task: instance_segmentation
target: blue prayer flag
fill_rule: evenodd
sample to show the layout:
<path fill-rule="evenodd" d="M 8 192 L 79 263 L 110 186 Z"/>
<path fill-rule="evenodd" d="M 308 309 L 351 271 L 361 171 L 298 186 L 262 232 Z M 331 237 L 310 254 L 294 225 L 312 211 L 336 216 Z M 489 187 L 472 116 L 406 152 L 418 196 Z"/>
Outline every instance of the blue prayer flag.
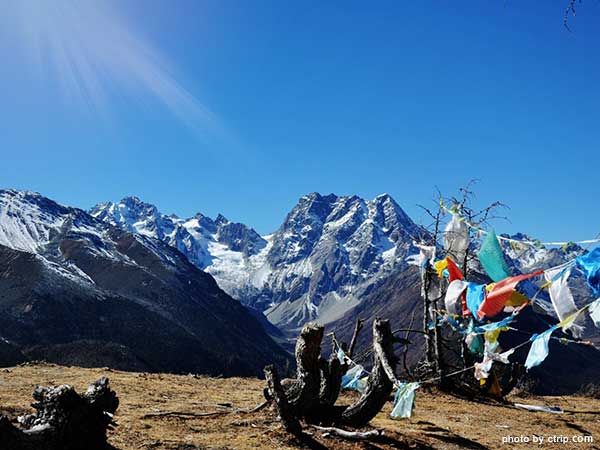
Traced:
<path fill-rule="evenodd" d="M 485 294 L 485 285 L 481 285 L 476 283 L 470 282 L 467 291 L 467 296 L 466 300 L 468 309 L 474 317 L 476 317 L 479 309 L 484 300 Z"/>
<path fill-rule="evenodd" d="M 553 332 L 559 327 L 556 325 L 540 334 L 536 334 L 531 337 L 532 344 L 525 363 L 525 366 L 528 370 L 542 363 L 548 355 L 549 351 L 549 341 Z"/>
<path fill-rule="evenodd" d="M 588 284 L 592 290 L 595 296 L 600 295 L 600 246 L 591 252 L 576 258 L 576 264 L 583 272 L 587 280 Z"/>
<path fill-rule="evenodd" d="M 413 382 L 409 383 L 402 383 L 398 389 L 395 396 L 394 405 L 391 414 L 391 418 L 410 418 L 412 414 L 413 406 L 414 408 L 415 391 L 419 386 L 419 382 Z"/>

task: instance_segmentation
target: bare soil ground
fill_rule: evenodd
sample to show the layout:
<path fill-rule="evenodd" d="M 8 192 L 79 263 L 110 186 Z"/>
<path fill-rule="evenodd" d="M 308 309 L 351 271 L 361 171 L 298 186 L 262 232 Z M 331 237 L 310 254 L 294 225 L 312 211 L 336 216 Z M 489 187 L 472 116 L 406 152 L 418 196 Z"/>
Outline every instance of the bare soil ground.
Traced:
<path fill-rule="evenodd" d="M 513 396 L 508 400 L 531 404 L 557 406 L 565 410 L 564 414 L 538 413 L 519 410 L 506 405 L 476 403 L 433 391 L 424 387 L 417 391 L 416 405 L 413 417 L 408 420 L 390 420 L 391 402 L 372 422 L 372 428 L 384 429 L 384 438 L 376 442 L 350 442 L 326 436 L 321 431 L 309 430 L 312 435 L 302 442 L 285 433 L 271 410 L 267 408 L 255 413 L 231 412 L 237 409 L 251 409 L 263 401 L 262 390 L 265 384 L 261 380 L 236 378 L 217 379 L 200 376 L 188 376 L 123 372 L 106 369 L 86 369 L 45 364 L 29 364 L 7 369 L 0 369 L 0 413 L 13 418 L 30 410 L 31 394 L 36 385 L 72 384 L 81 392 L 89 383 L 102 376 L 108 376 L 112 387 L 121 399 L 115 418 L 120 425 L 108 435 L 110 444 L 119 450 L 274 449 L 310 448 L 321 449 L 516 449 L 549 448 L 576 449 L 600 448 L 600 400 L 582 397 L 525 397 Z M 231 413 L 196 417 L 159 414 L 172 412 L 195 413 L 210 413 L 215 411 Z M 345 394 L 337 403 L 353 402 L 353 394 Z M 520 440 L 529 439 L 528 442 L 505 442 L 509 438 Z M 545 439 L 542 444 L 534 442 L 534 435 Z M 554 436 L 561 440 L 567 442 L 548 442 Z M 573 438 L 584 440 L 589 442 L 573 442 Z"/>

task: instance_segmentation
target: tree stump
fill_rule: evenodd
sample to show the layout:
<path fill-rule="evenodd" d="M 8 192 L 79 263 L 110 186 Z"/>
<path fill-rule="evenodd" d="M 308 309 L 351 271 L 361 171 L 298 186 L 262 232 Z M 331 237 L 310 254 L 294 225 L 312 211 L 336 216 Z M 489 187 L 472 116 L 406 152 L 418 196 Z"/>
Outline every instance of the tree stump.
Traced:
<path fill-rule="evenodd" d="M 343 375 L 342 364 L 335 353 L 330 356 L 329 361 L 324 358 L 320 358 L 320 381 L 319 404 L 322 405 L 333 406 L 337 400 L 341 390 L 341 380 Z"/>
<path fill-rule="evenodd" d="M 18 417 L 22 428 L 17 428 L 5 417 L 0 417 L 0 442 L 3 448 L 14 450 L 98 450 L 107 448 L 106 431 L 114 424 L 112 417 L 118 406 L 119 401 L 114 391 L 109 388 L 107 378 L 102 378 L 89 386 L 86 392 L 80 395 L 69 384 L 56 387 L 37 387 L 33 393 L 35 414 Z"/>
<path fill-rule="evenodd" d="M 287 379 L 282 382 L 289 405 L 295 412 L 298 417 L 302 417 L 312 409 L 318 405 L 321 386 L 320 379 L 320 368 L 319 361 L 321 350 L 321 343 L 323 336 L 324 328 L 320 325 L 311 323 L 304 326 L 297 341 L 295 352 L 297 368 L 297 374 L 295 379 Z"/>
<path fill-rule="evenodd" d="M 274 365 L 268 365 L 264 370 L 270 396 L 272 399 L 280 420 L 287 431 L 295 435 L 300 434 L 302 430 L 298 419 L 288 401 L 283 388 L 281 384 L 277 370 Z"/>

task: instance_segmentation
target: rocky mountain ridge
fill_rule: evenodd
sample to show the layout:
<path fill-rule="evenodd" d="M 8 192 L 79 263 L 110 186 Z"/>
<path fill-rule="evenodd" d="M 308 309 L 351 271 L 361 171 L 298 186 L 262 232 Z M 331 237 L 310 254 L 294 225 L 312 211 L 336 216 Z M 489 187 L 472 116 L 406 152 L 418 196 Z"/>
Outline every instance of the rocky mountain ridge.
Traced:
<path fill-rule="evenodd" d="M 368 201 L 357 196 L 324 195 L 313 193 L 302 197 L 275 232 L 261 237 L 249 226 L 231 222 L 220 215 L 214 220 L 199 213 L 187 219 L 160 213 L 156 208 L 133 197 L 127 197 L 116 203 L 109 202 L 97 205 L 89 212 L 96 218 L 140 234 L 160 239 L 179 249 L 198 267 L 212 274 L 223 289 L 243 303 L 265 313 L 271 322 L 285 330 L 294 330 L 310 320 L 318 320 L 325 323 L 335 320 L 354 307 L 362 296 L 389 274 L 406 265 L 406 257 L 414 251 L 413 242 L 426 232 L 414 223 L 396 202 L 386 193 Z"/>
<path fill-rule="evenodd" d="M 61 205 L 36 193 L 26 191 L 0 190 L 0 340 L 12 359 L 18 358 L 17 350 L 27 359 L 45 359 L 55 362 L 88 366 L 101 365 L 130 370 L 138 370 L 250 375 L 260 374 L 264 365 L 273 361 L 283 365 L 289 360 L 285 352 L 267 336 L 258 320 L 241 305 L 220 289 L 212 277 L 191 264 L 182 253 L 161 241 L 141 234 L 128 232 L 99 220 L 81 210 Z"/>

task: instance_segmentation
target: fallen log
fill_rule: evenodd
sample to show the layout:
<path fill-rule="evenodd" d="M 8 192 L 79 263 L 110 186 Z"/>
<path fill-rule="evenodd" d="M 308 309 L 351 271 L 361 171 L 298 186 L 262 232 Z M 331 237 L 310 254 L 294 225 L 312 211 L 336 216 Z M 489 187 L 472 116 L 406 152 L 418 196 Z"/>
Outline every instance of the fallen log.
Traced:
<path fill-rule="evenodd" d="M 335 436 L 350 440 L 362 441 L 371 440 L 378 438 L 384 435 L 383 430 L 372 430 L 363 432 L 355 431 L 349 431 L 335 427 L 324 427 L 316 425 L 308 425 L 313 428 L 333 436 Z"/>
<path fill-rule="evenodd" d="M 78 394 L 71 385 L 61 385 L 57 387 L 37 387 L 33 393 L 35 414 L 18 417 L 21 427 L 14 426 L 7 417 L 0 416 L 0 442 L 3 448 L 14 450 L 98 450 L 107 448 L 107 429 L 114 427 L 113 415 L 119 404 L 118 396 L 109 387 L 108 378 L 101 378 L 89 386 L 86 392 Z"/>

